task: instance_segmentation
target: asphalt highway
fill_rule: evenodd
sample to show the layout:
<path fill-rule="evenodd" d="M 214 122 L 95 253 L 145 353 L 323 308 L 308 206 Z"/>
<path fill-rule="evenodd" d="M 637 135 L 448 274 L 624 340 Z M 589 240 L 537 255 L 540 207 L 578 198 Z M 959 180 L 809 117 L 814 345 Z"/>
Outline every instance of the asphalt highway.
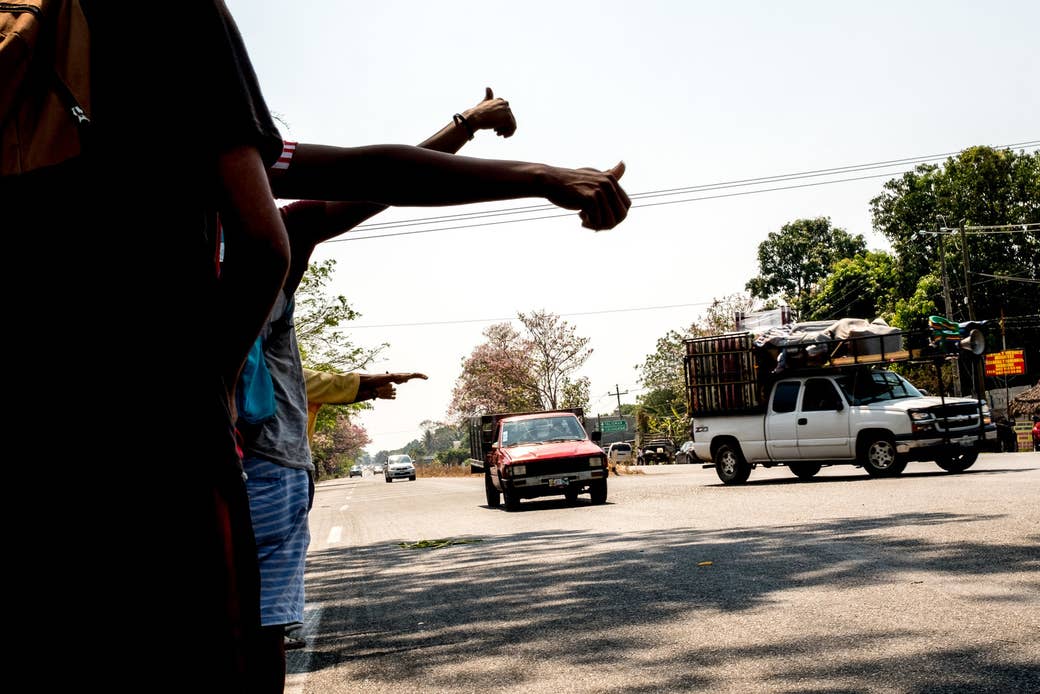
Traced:
<path fill-rule="evenodd" d="M 333 480 L 317 487 L 307 574 L 306 648 L 289 652 L 287 693 L 508 692 L 512 693 L 801 692 L 910 694 L 969 693 L 1037 694 L 1040 685 L 1040 453 L 985 454 L 964 474 L 949 474 L 930 463 L 912 463 L 898 479 L 870 479 L 860 468 L 827 467 L 811 482 L 800 482 L 786 468 L 756 469 L 745 486 L 723 487 L 712 470 L 695 465 L 656 466 L 610 479 L 608 504 L 593 507 L 585 494 L 573 508 L 560 497 L 525 501 L 516 513 L 486 508 L 481 478 L 423 478 L 386 484 L 381 476 Z"/>

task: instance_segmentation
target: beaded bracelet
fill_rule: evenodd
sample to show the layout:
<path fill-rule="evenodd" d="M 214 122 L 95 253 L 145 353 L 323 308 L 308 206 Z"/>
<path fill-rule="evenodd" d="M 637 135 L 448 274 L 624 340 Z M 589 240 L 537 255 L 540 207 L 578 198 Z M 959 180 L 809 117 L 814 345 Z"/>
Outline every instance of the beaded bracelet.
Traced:
<path fill-rule="evenodd" d="M 453 122 L 457 125 L 461 123 L 468 133 L 470 141 L 474 138 L 474 130 L 465 117 L 458 113 L 453 115 Z"/>

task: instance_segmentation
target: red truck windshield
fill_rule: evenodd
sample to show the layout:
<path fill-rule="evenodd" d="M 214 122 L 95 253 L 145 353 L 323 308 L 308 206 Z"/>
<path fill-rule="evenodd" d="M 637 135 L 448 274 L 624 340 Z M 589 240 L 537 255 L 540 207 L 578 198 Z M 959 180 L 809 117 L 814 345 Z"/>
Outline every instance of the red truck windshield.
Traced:
<path fill-rule="evenodd" d="M 501 445 L 505 447 L 563 441 L 582 440 L 587 438 L 586 433 L 574 415 L 558 415 L 560 416 L 544 417 L 504 422 L 502 426 L 501 439 Z"/>

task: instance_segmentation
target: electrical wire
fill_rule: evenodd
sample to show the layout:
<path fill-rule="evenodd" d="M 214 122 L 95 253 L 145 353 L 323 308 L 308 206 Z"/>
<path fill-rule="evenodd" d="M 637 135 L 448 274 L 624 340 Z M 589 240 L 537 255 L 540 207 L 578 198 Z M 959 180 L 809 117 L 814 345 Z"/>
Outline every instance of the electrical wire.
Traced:
<path fill-rule="evenodd" d="M 351 330 L 358 329 L 382 328 L 418 327 L 475 323 L 506 322 L 516 320 L 516 316 L 501 318 L 487 318 L 440 321 L 370 325 L 350 325 Z M 564 318 L 570 317 L 622 313 L 641 311 L 657 310 L 711 305 L 713 301 L 705 301 L 691 303 L 604 310 L 556 314 Z"/>
<path fill-rule="evenodd" d="M 741 191 L 715 196 L 701 196 L 653 203 L 633 204 L 632 207 L 648 207 L 795 189 L 835 183 L 858 181 L 890 176 L 905 172 L 905 165 L 941 160 L 960 152 L 948 152 L 939 154 L 836 167 L 674 188 L 630 194 L 630 199 L 637 200 L 698 192 L 715 191 L 771 183 L 902 166 L 899 170 L 864 176 L 809 183 L 793 186 L 783 186 L 747 191 Z M 374 231 L 487 219 L 559 209 L 551 203 L 491 210 L 422 217 L 409 220 L 371 223 L 359 225 L 352 232 Z M 571 216 L 573 211 L 498 221 L 457 225 L 390 234 L 373 234 L 362 236 L 343 236 L 324 242 L 334 243 L 477 227 Z M 1040 147 L 1040 139 L 1000 146 L 995 149 L 1026 148 Z"/>

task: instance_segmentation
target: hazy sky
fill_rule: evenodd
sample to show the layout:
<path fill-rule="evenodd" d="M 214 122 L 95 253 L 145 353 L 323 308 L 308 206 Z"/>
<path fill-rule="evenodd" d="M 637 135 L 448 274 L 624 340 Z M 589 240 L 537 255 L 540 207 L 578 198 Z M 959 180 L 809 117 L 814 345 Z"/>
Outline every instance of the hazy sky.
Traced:
<path fill-rule="evenodd" d="M 668 330 L 688 327 L 713 299 L 740 291 L 757 270 L 756 250 L 766 235 L 799 218 L 824 216 L 877 249 L 887 245 L 871 228 L 869 203 L 886 180 L 911 167 L 911 163 L 703 190 L 698 186 L 944 155 L 975 145 L 999 146 L 1040 141 L 1040 1 L 718 2 L 681 1 L 369 2 L 229 0 L 271 108 L 287 122 L 286 139 L 342 145 L 419 142 L 483 96 L 486 85 L 510 101 L 519 125 L 509 140 L 484 131 L 461 151 L 464 155 L 606 168 L 623 159 L 628 170 L 621 182 L 634 203 L 627 220 L 610 232 L 583 230 L 576 215 L 550 210 L 395 228 L 361 230 L 319 247 L 314 260 L 336 259 L 333 293 L 345 295 L 362 317 L 347 328 L 357 344 L 391 343 L 374 370 L 423 371 L 431 378 L 402 385 L 396 401 L 380 401 L 360 419 L 374 441 L 368 451 L 397 448 L 420 435 L 419 422 L 443 419 L 462 360 L 480 343 L 485 327 L 539 309 L 562 315 L 595 350 L 580 375 L 590 377 L 593 414 L 616 408 L 615 386 L 629 404 L 641 393 L 636 368 Z M 370 221 L 383 223 L 537 205 L 538 199 L 479 206 L 391 209 Z"/>

